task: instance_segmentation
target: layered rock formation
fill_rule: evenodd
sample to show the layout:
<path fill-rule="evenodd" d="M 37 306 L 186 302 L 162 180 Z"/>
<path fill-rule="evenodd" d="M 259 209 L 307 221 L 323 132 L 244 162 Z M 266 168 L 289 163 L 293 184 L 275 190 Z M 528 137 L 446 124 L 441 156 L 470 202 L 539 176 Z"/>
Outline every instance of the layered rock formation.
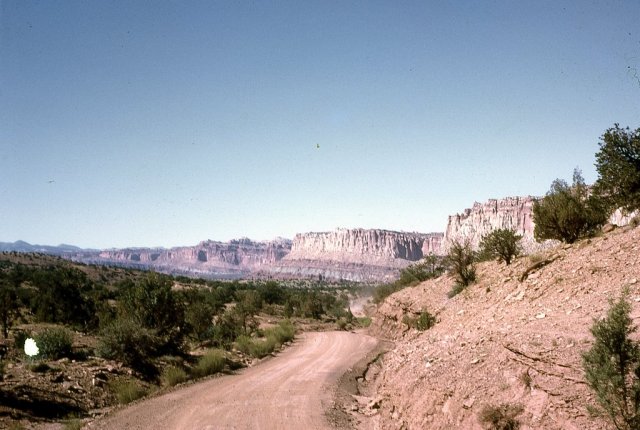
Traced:
<path fill-rule="evenodd" d="M 462 242 L 468 240 L 473 248 L 477 248 L 483 236 L 496 229 L 511 229 L 523 237 L 521 243 L 525 252 L 532 252 L 549 247 L 551 242 L 540 243 L 536 242 L 533 235 L 534 227 L 532 208 L 536 198 L 531 196 L 523 197 L 509 197 L 501 199 L 491 199 L 484 203 L 474 203 L 473 207 L 467 209 L 462 213 L 449 216 L 442 246 L 442 252 L 446 253 L 454 241 Z"/>
<path fill-rule="evenodd" d="M 399 270 L 431 253 L 438 254 L 443 233 L 432 233 L 428 234 L 399 232 L 375 229 L 339 229 L 331 232 L 317 232 L 298 234 L 293 240 L 291 252 L 272 268 L 272 272 L 284 276 L 319 276 L 356 281 L 387 281 L 396 278 Z"/>
<path fill-rule="evenodd" d="M 109 264 L 155 270 L 167 273 L 226 278 L 241 277 L 246 276 L 264 267 L 268 267 L 284 257 L 290 250 L 292 241 L 285 239 L 263 242 L 255 242 L 248 239 L 240 239 L 228 242 L 204 241 L 195 246 L 179 247 L 169 249 L 157 248 L 132 248 L 108 250 L 75 254 L 72 259 L 86 263 Z"/>
<path fill-rule="evenodd" d="M 264 242 L 255 242 L 248 239 L 235 240 L 228 242 L 204 241 L 195 246 L 179 247 L 169 249 L 157 248 L 133 248 L 78 252 L 67 256 L 73 260 L 87 263 L 106 264 L 155 270 L 166 273 L 218 278 L 263 277 L 310 277 L 356 281 L 386 281 L 396 278 L 399 270 L 431 253 L 438 253 L 443 234 L 439 233 L 427 234 L 394 232 L 385 230 L 342 229 L 332 232 L 298 234 L 293 241 L 286 239 Z"/>

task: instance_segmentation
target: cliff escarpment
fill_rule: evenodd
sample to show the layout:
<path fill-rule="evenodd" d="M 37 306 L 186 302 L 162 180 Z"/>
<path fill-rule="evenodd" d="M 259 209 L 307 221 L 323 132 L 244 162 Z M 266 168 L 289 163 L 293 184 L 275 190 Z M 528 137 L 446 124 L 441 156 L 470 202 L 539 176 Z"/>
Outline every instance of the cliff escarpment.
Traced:
<path fill-rule="evenodd" d="M 307 277 L 322 276 L 335 279 L 342 279 L 354 281 L 389 281 L 396 278 L 399 270 L 431 253 L 438 254 L 443 233 L 412 233 L 375 229 L 339 229 L 331 232 L 316 232 L 297 234 L 293 240 L 291 252 L 272 268 L 272 273 L 288 277 Z"/>
<path fill-rule="evenodd" d="M 509 197 L 501 199 L 491 199 L 484 203 L 475 202 L 471 208 L 466 209 L 461 213 L 449 216 L 442 246 L 442 250 L 445 254 L 455 240 L 461 242 L 468 240 L 473 248 L 477 248 L 483 236 L 496 229 L 507 229 L 514 230 L 517 234 L 522 236 L 521 244 L 525 252 L 531 252 L 549 247 L 553 242 L 539 243 L 534 240 L 533 204 L 537 198 L 530 196 L 522 197 Z"/>
<path fill-rule="evenodd" d="M 384 230 L 341 229 L 332 232 L 298 234 L 293 241 L 286 239 L 262 242 L 255 242 L 248 239 L 235 240 L 228 242 L 204 241 L 195 246 L 178 247 L 169 249 L 157 248 L 132 248 L 97 251 L 84 251 L 65 256 L 74 260 L 88 263 L 107 264 L 155 270 L 166 273 L 216 278 L 265 277 L 294 278 L 298 277 L 371 282 L 394 280 L 399 270 L 431 253 L 438 253 L 443 235 L 439 233 L 428 234 L 396 232 Z"/>
<path fill-rule="evenodd" d="M 248 239 L 240 239 L 228 242 L 204 241 L 195 246 L 176 247 L 168 249 L 158 248 L 133 248 L 117 249 L 86 253 L 77 253 L 71 259 L 88 263 L 109 264 L 146 269 L 151 269 L 166 273 L 211 277 L 241 277 L 271 265 L 281 259 L 290 251 L 292 241 L 285 239 L 278 239 L 273 241 L 255 242 Z"/>

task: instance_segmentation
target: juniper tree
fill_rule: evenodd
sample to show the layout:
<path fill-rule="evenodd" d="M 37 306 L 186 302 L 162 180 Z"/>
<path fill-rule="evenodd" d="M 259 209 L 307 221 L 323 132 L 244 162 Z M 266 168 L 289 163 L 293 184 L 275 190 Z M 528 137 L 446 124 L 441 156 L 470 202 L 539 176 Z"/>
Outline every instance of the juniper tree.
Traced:
<path fill-rule="evenodd" d="M 607 129 L 601 138 L 600 149 L 596 154 L 596 161 L 595 165 L 599 174 L 599 178 L 595 185 L 595 191 L 607 204 L 609 210 L 621 208 L 627 212 L 631 212 L 640 208 L 640 128 L 633 130 L 620 128 L 619 124 L 615 123 L 614 127 Z"/>
<path fill-rule="evenodd" d="M 574 169 L 573 184 L 569 186 L 565 180 L 557 179 L 553 182 L 549 191 L 544 198 L 535 202 L 533 206 L 534 236 L 536 240 L 556 239 L 568 243 L 572 243 L 581 238 L 591 236 L 606 222 L 606 215 L 601 200 L 596 196 L 590 194 L 579 169 Z"/>
<path fill-rule="evenodd" d="M 520 251 L 519 241 L 523 237 L 516 234 L 515 231 L 508 229 L 497 229 L 482 237 L 480 245 L 480 255 L 484 258 L 491 259 L 496 258 L 500 262 L 504 261 L 508 265 L 510 264 L 513 258 L 519 255 Z"/>
<path fill-rule="evenodd" d="M 640 428 L 640 348 L 637 342 L 633 341 L 630 337 L 637 329 L 630 316 L 631 306 L 626 299 L 626 293 L 615 302 L 610 301 L 610 307 L 605 318 L 594 321 L 591 332 L 594 337 L 594 343 L 590 350 L 583 354 L 583 366 L 588 384 L 595 392 L 600 408 L 611 420 L 617 429 L 624 429 L 635 430 Z"/>

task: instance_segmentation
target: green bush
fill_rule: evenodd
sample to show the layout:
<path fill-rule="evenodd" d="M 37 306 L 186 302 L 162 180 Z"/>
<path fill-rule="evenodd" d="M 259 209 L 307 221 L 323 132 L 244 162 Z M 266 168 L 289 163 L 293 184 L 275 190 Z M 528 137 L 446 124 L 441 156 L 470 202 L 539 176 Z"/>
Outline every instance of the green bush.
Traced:
<path fill-rule="evenodd" d="M 116 380 L 110 383 L 110 387 L 112 392 L 115 396 L 119 404 L 127 404 L 132 402 L 145 396 L 147 392 L 143 387 L 141 387 L 131 380 Z"/>
<path fill-rule="evenodd" d="M 393 283 L 391 284 L 382 284 L 378 286 L 374 289 L 372 298 L 374 303 L 378 304 L 384 301 L 384 299 L 394 293 L 404 288 L 404 287 L 398 284 Z"/>
<path fill-rule="evenodd" d="M 149 376 L 155 374 L 155 368 L 151 363 L 151 359 L 158 355 L 158 346 L 159 342 L 158 338 L 153 331 L 140 326 L 137 322 L 124 318 L 117 318 L 101 330 L 98 346 L 96 351 L 98 355 L 105 358 L 117 360 Z"/>
<path fill-rule="evenodd" d="M 640 128 L 633 130 L 620 128 L 619 124 L 615 124 L 612 128 L 607 129 L 601 138 L 600 149 L 596 154 L 596 166 L 599 176 L 594 188 L 595 193 L 599 195 L 605 202 L 610 211 L 620 208 L 627 212 L 632 212 L 640 208 Z"/>
<path fill-rule="evenodd" d="M 504 261 L 508 265 L 510 264 L 513 258 L 518 256 L 520 252 L 519 240 L 523 237 L 516 234 L 513 230 L 507 229 L 497 229 L 482 237 L 479 255 L 484 259 L 496 259 L 500 262 Z"/>
<path fill-rule="evenodd" d="M 279 345 L 275 337 L 268 337 L 265 339 L 253 339 L 250 345 L 249 354 L 256 358 L 262 358 L 272 353 Z"/>
<path fill-rule="evenodd" d="M 480 422 L 484 424 L 486 429 L 493 430 L 516 430 L 521 426 L 517 418 L 524 410 L 523 405 L 506 403 L 498 406 L 486 405 L 481 409 L 479 416 Z"/>
<path fill-rule="evenodd" d="M 583 354 L 583 365 L 587 382 L 594 391 L 601 410 L 609 417 L 617 429 L 640 429 L 640 345 L 637 341 L 631 340 L 631 336 L 637 329 L 630 316 L 631 306 L 626 299 L 627 291 L 616 302 L 610 301 L 610 307 L 604 319 L 594 321 L 591 332 L 594 337 L 594 343 L 589 351 Z"/>
<path fill-rule="evenodd" d="M 470 285 L 475 282 L 476 278 L 475 257 L 475 253 L 472 249 L 469 241 L 460 242 L 454 241 L 445 259 L 450 272 L 455 280 L 455 284 L 453 288 L 448 294 L 450 298 L 456 295 Z"/>
<path fill-rule="evenodd" d="M 286 342 L 292 341 L 295 336 L 295 328 L 291 322 L 287 320 L 279 323 L 280 325 L 264 330 L 264 339 L 254 339 L 248 336 L 244 335 L 239 336 L 236 340 L 236 347 L 239 351 L 256 358 L 262 358 L 270 354 Z"/>
<path fill-rule="evenodd" d="M 200 357 L 197 364 L 193 370 L 194 375 L 198 377 L 202 377 L 217 373 L 222 371 L 226 363 L 226 359 L 223 351 L 216 349 L 212 349 L 207 352 L 204 356 Z"/>
<path fill-rule="evenodd" d="M 164 368 L 161 374 L 161 381 L 164 386 L 174 386 L 178 384 L 186 381 L 189 379 L 187 373 L 182 368 L 175 366 L 168 366 Z"/>
<path fill-rule="evenodd" d="M 265 330 L 265 335 L 267 338 L 272 337 L 280 344 L 292 341 L 295 336 L 295 327 L 288 319 L 279 323 L 278 326 Z"/>
<path fill-rule="evenodd" d="M 533 206 L 534 236 L 537 241 L 552 239 L 558 240 L 568 243 L 572 243 L 581 238 L 592 236 L 598 232 L 601 226 L 605 223 L 607 218 L 603 203 L 596 195 L 590 195 L 579 170 L 575 169 L 573 176 L 573 183 L 571 187 L 563 180 L 558 179 L 553 182 L 549 191 L 544 198 L 535 202 Z"/>
<path fill-rule="evenodd" d="M 372 321 L 371 317 L 358 317 L 356 320 L 358 324 L 362 327 L 366 328 L 370 326 Z"/>
<path fill-rule="evenodd" d="M 64 357 L 70 357 L 72 350 L 73 336 L 71 332 L 64 328 L 49 328 L 34 337 L 39 350 L 39 357 L 55 360 Z"/>
<path fill-rule="evenodd" d="M 82 429 L 84 425 L 82 420 L 75 418 L 76 419 L 71 419 L 66 421 L 64 424 L 63 430 L 80 430 Z"/>
<path fill-rule="evenodd" d="M 436 317 L 432 315 L 427 311 L 423 311 L 416 320 L 415 325 L 416 329 L 422 331 L 427 330 L 434 326 L 436 322 Z"/>
<path fill-rule="evenodd" d="M 32 337 L 32 333 L 30 331 L 26 330 L 15 330 L 13 333 L 14 345 L 15 349 L 20 352 L 24 353 L 24 345 L 27 338 L 31 338 Z"/>

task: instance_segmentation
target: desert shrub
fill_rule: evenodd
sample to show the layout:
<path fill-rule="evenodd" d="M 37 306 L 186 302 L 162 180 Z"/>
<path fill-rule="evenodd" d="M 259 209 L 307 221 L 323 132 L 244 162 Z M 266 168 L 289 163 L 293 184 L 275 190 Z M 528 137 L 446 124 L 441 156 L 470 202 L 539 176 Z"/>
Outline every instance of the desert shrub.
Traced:
<path fill-rule="evenodd" d="M 295 336 L 295 328 L 289 320 L 286 320 L 281 322 L 276 326 L 266 330 L 265 335 L 267 338 L 272 337 L 280 344 L 292 341 Z"/>
<path fill-rule="evenodd" d="M 5 361 L 0 359 L 0 381 L 3 381 L 5 373 L 5 368 L 6 364 Z"/>
<path fill-rule="evenodd" d="M 549 192 L 542 199 L 535 202 L 533 206 L 534 236 L 537 241 L 552 239 L 558 240 L 568 243 L 572 243 L 581 238 L 592 236 L 598 232 L 600 228 L 606 221 L 607 216 L 602 201 L 599 197 L 590 194 L 579 170 L 575 168 L 573 176 L 573 183 L 570 187 L 564 180 L 556 179 L 552 184 Z"/>
<path fill-rule="evenodd" d="M 617 429 L 640 429 L 640 346 L 638 342 L 632 340 L 631 336 L 637 329 L 630 316 L 631 306 L 627 300 L 625 292 L 616 302 L 611 301 L 606 317 L 600 320 L 595 320 L 590 330 L 594 338 L 594 343 L 589 351 L 583 354 L 583 365 L 587 382 L 596 394 L 596 399 L 602 412 L 611 419 Z"/>
<path fill-rule="evenodd" d="M 453 297 L 470 285 L 476 280 L 475 253 L 472 249 L 469 241 L 460 242 L 455 240 L 450 248 L 445 260 L 450 272 L 453 276 L 455 280 L 455 285 L 448 295 L 449 297 Z"/>
<path fill-rule="evenodd" d="M 45 373 L 51 370 L 52 369 L 47 363 L 41 362 L 36 362 L 38 363 L 33 363 L 28 366 L 28 368 L 31 372 L 38 373 Z"/>
<path fill-rule="evenodd" d="M 401 286 L 408 286 L 415 285 L 419 283 L 439 276 L 443 273 L 444 269 L 441 263 L 441 259 L 431 253 L 422 260 L 407 267 L 401 270 L 400 277 L 395 283 Z"/>
<path fill-rule="evenodd" d="M 249 354 L 253 357 L 258 358 L 262 358 L 270 354 L 279 346 L 277 340 L 273 337 L 268 337 L 265 339 L 253 339 L 250 345 Z"/>
<path fill-rule="evenodd" d="M 397 291 L 401 290 L 404 287 L 394 284 L 381 284 L 374 289 L 372 297 L 374 303 L 378 304 L 382 302 L 387 297 Z"/>
<path fill-rule="evenodd" d="M 163 353 L 171 353 L 178 352 L 181 348 L 184 335 L 187 331 L 184 314 L 184 307 L 177 294 L 172 289 L 173 281 L 168 277 L 155 273 L 151 273 L 137 283 L 125 283 L 121 288 L 119 300 L 119 313 L 120 317 L 136 322 L 140 328 L 145 328 L 154 333 L 158 342 L 155 346 Z"/>
<path fill-rule="evenodd" d="M 223 351 L 218 349 L 211 349 L 199 359 L 193 370 L 194 375 L 198 377 L 202 377 L 214 374 L 222 371 L 226 363 L 226 359 Z"/>
<path fill-rule="evenodd" d="M 188 380 L 188 376 L 184 369 L 176 366 L 168 366 L 164 368 L 161 374 L 161 381 L 163 385 L 168 386 L 174 386 L 180 383 L 184 382 Z"/>
<path fill-rule="evenodd" d="M 75 418 L 76 419 L 71 419 L 66 421 L 64 424 L 63 430 L 80 430 L 82 429 L 84 425 L 81 419 Z"/>
<path fill-rule="evenodd" d="M 508 266 L 510 264 L 513 258 L 518 256 L 520 252 L 519 240 L 523 237 L 516 234 L 515 231 L 508 229 L 497 229 L 482 237 L 480 244 L 480 250 L 479 255 L 484 259 L 497 259 L 499 263 L 504 261 Z"/>
<path fill-rule="evenodd" d="M 0 327 L 2 331 L 3 338 L 8 338 L 9 330 L 13 325 L 19 315 L 20 303 L 15 288 L 9 280 L 0 278 Z"/>
<path fill-rule="evenodd" d="M 135 381 L 129 380 L 116 380 L 110 383 L 110 388 L 112 392 L 116 398 L 119 404 L 127 404 L 132 402 L 145 396 L 147 392 L 144 388 L 139 386 Z"/>
<path fill-rule="evenodd" d="M 402 321 L 403 324 L 407 325 L 408 328 L 414 328 L 420 331 L 424 331 L 430 329 L 436 322 L 436 318 L 427 311 L 423 311 L 416 317 L 406 314 L 403 316 Z"/>
<path fill-rule="evenodd" d="M 518 404 L 513 404 L 505 403 L 498 406 L 486 405 L 481 409 L 479 416 L 480 421 L 488 430 L 516 430 L 521 426 L 516 417 L 523 412 L 524 408 Z"/>
<path fill-rule="evenodd" d="M 55 360 L 64 357 L 70 357 L 72 350 L 73 336 L 71 332 L 64 328 L 48 328 L 34 337 L 39 350 L 39 356 L 43 358 Z"/>
<path fill-rule="evenodd" d="M 633 130 L 620 128 L 619 124 L 615 124 L 614 127 L 610 128 L 601 136 L 600 149 L 596 154 L 596 167 L 599 174 L 594 190 L 605 202 L 610 211 L 621 208 L 628 213 L 640 208 L 640 128 Z"/>
<path fill-rule="evenodd" d="M 336 325 L 337 329 L 343 331 L 347 329 L 348 324 L 346 320 L 341 318 L 336 321 Z"/>
<path fill-rule="evenodd" d="M 436 322 L 436 318 L 427 311 L 422 311 L 416 320 L 415 325 L 416 329 L 422 331 L 427 330 L 434 326 Z"/>
<path fill-rule="evenodd" d="M 27 338 L 31 338 L 32 337 L 32 333 L 28 330 L 14 330 L 13 334 L 14 344 L 14 348 L 18 351 L 22 351 L 24 354 L 24 345 Z"/>
<path fill-rule="evenodd" d="M 358 317 L 356 320 L 359 326 L 366 328 L 370 326 L 372 321 L 371 317 Z"/>
<path fill-rule="evenodd" d="M 130 366 L 146 375 L 150 376 L 155 373 L 154 367 L 151 363 L 152 357 L 158 356 L 158 348 L 159 340 L 153 331 L 140 326 L 137 322 L 124 318 L 117 318 L 101 330 L 100 337 L 97 348 L 97 355 L 105 358 L 118 360 L 125 364 Z"/>

